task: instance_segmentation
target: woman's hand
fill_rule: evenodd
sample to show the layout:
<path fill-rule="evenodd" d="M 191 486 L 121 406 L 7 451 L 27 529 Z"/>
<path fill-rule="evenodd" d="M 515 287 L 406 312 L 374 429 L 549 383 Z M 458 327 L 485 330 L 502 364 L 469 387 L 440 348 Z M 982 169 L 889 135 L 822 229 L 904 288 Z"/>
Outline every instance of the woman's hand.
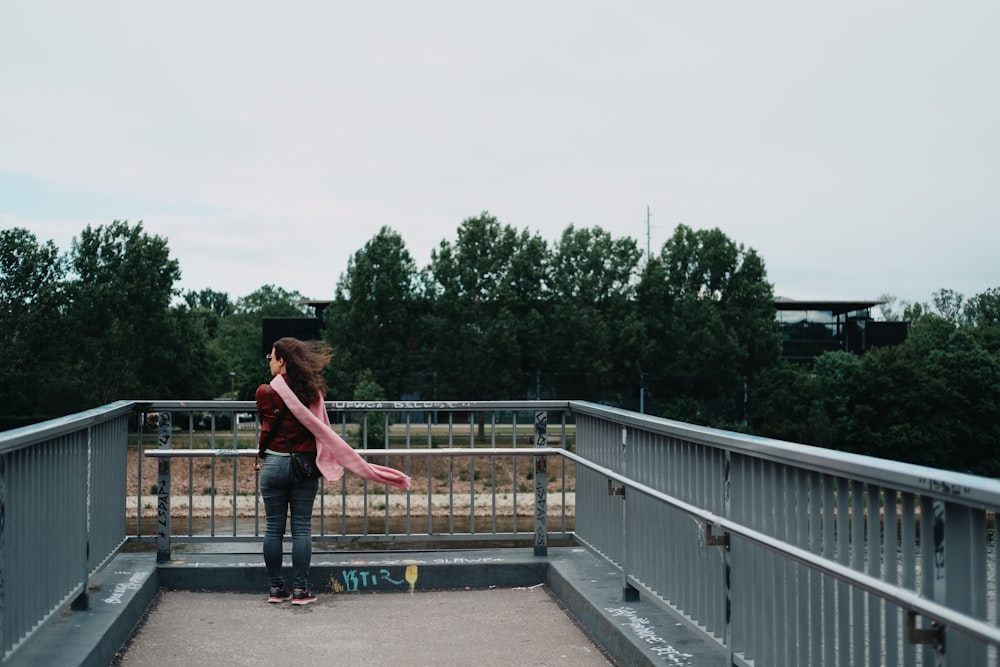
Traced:
<path fill-rule="evenodd" d="M 256 458 L 253 465 L 253 470 L 259 472 L 261 469 L 261 462 L 260 458 Z"/>

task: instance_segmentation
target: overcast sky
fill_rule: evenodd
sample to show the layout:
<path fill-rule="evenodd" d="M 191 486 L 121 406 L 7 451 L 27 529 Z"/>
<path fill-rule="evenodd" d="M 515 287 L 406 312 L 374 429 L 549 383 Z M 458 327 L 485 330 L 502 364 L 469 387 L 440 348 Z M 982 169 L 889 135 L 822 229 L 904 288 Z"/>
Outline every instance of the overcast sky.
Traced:
<path fill-rule="evenodd" d="M 181 289 L 212 288 L 240 298 L 269 283 L 317 299 L 330 298 L 349 258 L 386 225 L 400 234 L 420 268 L 441 240 L 455 241 L 461 221 L 487 210 L 501 222 L 555 242 L 566 226 L 599 227 L 657 252 L 678 224 L 721 231 L 762 256 L 777 295 L 792 298 L 868 299 L 888 293 L 908 301 L 927 301 L 942 287 L 970 296 L 1000 285 L 1000 1 L 813 2 L 529 1 L 177 1 L 173 2 L 4 0 L 0 4 L 0 227 L 24 227 L 66 251 L 84 228 L 125 219 L 165 238 L 182 271 Z"/>

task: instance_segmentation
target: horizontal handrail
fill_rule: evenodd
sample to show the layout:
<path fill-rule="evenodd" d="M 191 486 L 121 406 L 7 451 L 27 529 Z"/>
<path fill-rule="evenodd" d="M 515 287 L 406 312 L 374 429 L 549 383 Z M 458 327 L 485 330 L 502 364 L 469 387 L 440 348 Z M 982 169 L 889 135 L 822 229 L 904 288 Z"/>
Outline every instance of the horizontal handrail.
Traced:
<path fill-rule="evenodd" d="M 49 440 L 80 431 L 88 427 L 106 422 L 122 415 L 129 414 L 133 411 L 133 403 L 129 401 L 118 401 L 108 405 L 39 423 L 13 429 L 0 433 L 0 455 L 9 453 L 45 440 Z"/>
<path fill-rule="evenodd" d="M 896 461 L 887 466 L 887 460 L 874 457 L 690 424 L 587 402 L 570 401 L 570 409 L 575 416 L 588 415 L 641 431 L 674 437 L 767 461 L 824 474 L 839 476 L 862 482 L 942 499 L 969 507 L 1000 512 L 1000 480 Z"/>
<path fill-rule="evenodd" d="M 410 448 L 406 449 L 358 449 L 354 450 L 358 455 L 365 456 L 460 456 L 466 455 L 489 456 L 499 455 L 529 456 L 558 456 L 565 450 L 547 447 L 541 448 L 502 448 L 494 447 L 472 448 L 459 447 L 439 448 L 429 449 Z M 201 449 L 175 449 L 145 449 L 143 455 L 152 458 L 195 457 L 243 457 L 247 458 L 258 455 L 257 448 Z"/>
<path fill-rule="evenodd" d="M 359 411 L 408 412 L 420 411 L 463 412 L 522 411 L 536 410 L 557 411 L 570 409 L 570 402 L 554 400 L 530 401 L 440 401 L 436 400 L 420 401 L 366 401 L 328 400 L 324 404 L 328 410 L 355 412 Z M 142 412 L 175 411 L 223 411 L 256 412 L 256 402 L 243 400 L 193 400 L 175 401 L 153 400 L 153 401 L 135 401 L 135 409 Z"/>

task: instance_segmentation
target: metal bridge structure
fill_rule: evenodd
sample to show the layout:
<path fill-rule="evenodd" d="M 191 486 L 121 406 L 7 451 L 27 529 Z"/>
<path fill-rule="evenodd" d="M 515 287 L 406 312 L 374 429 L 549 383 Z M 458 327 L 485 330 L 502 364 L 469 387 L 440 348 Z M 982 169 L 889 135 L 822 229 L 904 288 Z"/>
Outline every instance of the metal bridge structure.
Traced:
<path fill-rule="evenodd" d="M 995 515 L 1000 502 L 1000 481 L 696 426 L 583 401 L 439 402 L 327 402 L 332 425 L 365 457 L 408 471 L 414 480 L 410 491 L 324 482 L 316 506 L 313 543 L 338 550 L 517 550 L 542 563 L 567 544 L 586 551 L 614 571 L 622 604 L 641 599 L 656 606 L 712 647 L 724 665 L 998 665 L 999 643 Z M 124 401 L 0 434 L 0 665 L 19 665 L 48 626 L 90 609 L 93 580 L 122 552 L 167 568 L 184 545 L 260 542 L 263 534 L 263 504 L 251 463 L 257 452 L 253 402 L 237 401 Z M 195 489 L 195 470 L 210 472 L 209 487 Z"/>

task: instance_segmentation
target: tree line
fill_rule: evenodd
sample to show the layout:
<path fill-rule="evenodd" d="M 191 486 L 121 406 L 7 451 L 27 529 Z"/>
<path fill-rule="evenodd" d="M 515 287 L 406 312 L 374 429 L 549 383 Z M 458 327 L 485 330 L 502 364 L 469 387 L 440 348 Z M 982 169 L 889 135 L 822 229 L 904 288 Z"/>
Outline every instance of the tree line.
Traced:
<path fill-rule="evenodd" d="M 616 238 L 600 228 L 567 227 L 553 244 L 484 213 L 461 221 L 455 238 L 439 242 L 426 267 L 417 267 L 400 234 L 385 226 L 352 256 L 331 290 L 333 297 L 321 313 L 321 333 L 337 351 L 327 376 L 331 397 L 358 400 L 472 400 L 573 399 L 588 400 L 694 423 L 901 460 L 991 475 L 1000 462 L 1000 288 L 967 299 L 946 289 L 935 294 L 933 305 L 890 302 L 882 309 L 888 318 L 910 319 L 910 335 L 903 344 L 857 356 L 842 352 L 826 353 L 809 366 L 787 364 L 781 357 L 781 338 L 763 258 L 718 230 L 696 230 L 680 224 L 655 256 L 645 257 L 633 238 Z M 5 380 L 0 387 L 0 419 L 6 427 L 71 413 L 120 399 L 248 399 L 269 374 L 261 356 L 263 318 L 317 316 L 303 295 L 269 284 L 238 300 L 212 289 L 179 292 L 180 267 L 164 238 L 146 233 L 141 223 L 118 222 L 84 229 L 65 253 L 18 227 L 0 232 L 0 316 L 8 341 Z"/>

